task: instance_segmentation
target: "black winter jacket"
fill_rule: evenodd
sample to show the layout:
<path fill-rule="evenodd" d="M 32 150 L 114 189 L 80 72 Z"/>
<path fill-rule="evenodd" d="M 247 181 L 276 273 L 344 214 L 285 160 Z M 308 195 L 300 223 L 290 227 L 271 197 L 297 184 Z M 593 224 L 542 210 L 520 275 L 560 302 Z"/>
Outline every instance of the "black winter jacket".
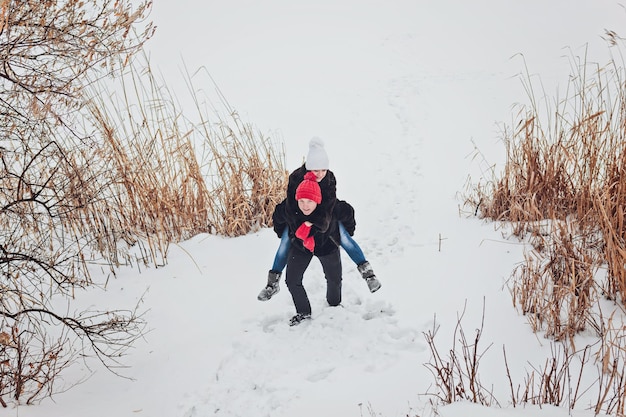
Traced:
<path fill-rule="evenodd" d="M 320 209 L 321 203 L 311 215 L 307 216 L 302 213 L 298 207 L 296 201 L 295 208 L 290 208 L 286 200 L 284 200 L 276 206 L 273 216 L 274 230 L 280 238 L 287 226 L 292 247 L 304 252 L 311 252 L 303 246 L 303 242 L 294 235 L 296 231 L 304 221 L 312 222 L 310 236 L 313 236 L 315 241 L 314 255 L 327 255 L 338 249 L 340 245 L 340 236 L 337 222 L 341 222 L 348 233 L 353 236 L 356 225 L 353 207 L 348 203 L 342 200 L 337 200 L 333 210 L 328 221 L 328 225 L 324 231 L 310 220 L 316 216 L 316 212 Z"/>
<path fill-rule="evenodd" d="M 322 201 L 315 211 L 311 214 L 307 220 L 314 224 L 319 230 L 324 231 L 328 229 L 336 202 L 336 179 L 334 173 L 328 169 L 325 177 L 317 184 L 321 187 Z M 302 166 L 291 173 L 289 177 L 286 200 L 287 207 L 290 212 L 295 212 L 298 208 L 295 196 L 297 188 L 304 179 L 305 174 L 308 172 L 304 164 Z"/>

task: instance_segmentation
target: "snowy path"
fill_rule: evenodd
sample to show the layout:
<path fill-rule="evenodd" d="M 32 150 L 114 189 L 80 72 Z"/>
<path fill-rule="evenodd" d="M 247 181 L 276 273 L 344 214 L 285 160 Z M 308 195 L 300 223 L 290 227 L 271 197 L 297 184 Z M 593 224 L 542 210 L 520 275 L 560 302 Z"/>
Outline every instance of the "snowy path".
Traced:
<path fill-rule="evenodd" d="M 250 410 L 256 410 L 254 416 L 292 416 L 303 410 L 352 416 L 361 405 L 404 393 L 400 398 L 409 398 L 414 395 L 413 387 L 401 387 L 381 386 L 382 375 L 407 371 L 406 363 L 417 363 L 425 348 L 421 333 L 424 329 L 403 325 L 396 315 L 393 305 L 386 300 L 382 288 L 377 294 L 368 294 L 365 284 L 351 265 L 346 267 L 342 305 L 336 308 L 328 307 L 325 302 L 325 286 L 320 264 L 314 260 L 305 276 L 305 282 L 313 308 L 313 319 L 293 328 L 286 325 L 294 310 L 288 292 L 283 283 L 282 290 L 273 299 L 261 306 L 265 313 L 245 319 L 237 336 L 230 346 L 230 352 L 220 359 L 218 368 L 206 377 L 208 382 L 194 397 L 189 398 L 184 417 L 214 416 L 241 417 L 250 416 Z M 400 404 L 406 412 L 406 403 Z"/>
<path fill-rule="evenodd" d="M 257 416 L 290 416 L 299 410 L 310 409 L 335 413 L 339 404 L 348 402 L 346 391 L 353 396 L 353 410 L 380 387 L 378 374 L 402 366 L 408 358 L 423 349 L 416 330 L 399 326 L 390 305 L 379 302 L 367 302 L 342 308 L 316 306 L 314 319 L 296 328 L 286 326 L 287 313 L 278 313 L 247 322 L 245 331 L 233 344 L 233 351 L 222 360 L 205 393 L 205 399 L 193 406 L 184 416 L 191 417 L 212 415 L 229 416 L 249 416 L 252 409 Z M 320 298 L 320 290 L 311 292 L 313 297 Z M 337 397 L 343 399 L 338 405 Z"/>
<path fill-rule="evenodd" d="M 382 280 L 383 287 L 378 293 L 370 294 L 351 261 L 342 250 L 344 271 L 343 302 L 339 308 L 327 307 L 325 300 L 325 284 L 320 264 L 315 258 L 305 275 L 305 283 L 313 308 L 313 319 L 295 328 L 287 327 L 287 321 L 294 313 L 290 295 L 283 280 L 280 293 L 267 303 L 261 303 L 259 316 L 244 319 L 240 334 L 232 343 L 231 352 L 221 360 L 215 374 L 207 375 L 208 383 L 195 398 L 190 399 L 184 417 L 222 416 L 231 417 L 248 417 L 252 409 L 258 417 L 289 417 L 306 412 L 321 415 L 353 415 L 381 403 L 390 403 L 389 398 L 401 398 L 395 410 L 385 410 L 388 416 L 406 413 L 410 406 L 404 400 L 417 397 L 416 387 L 424 370 L 421 365 L 428 357 L 422 332 L 433 326 L 429 317 L 399 318 L 392 300 L 394 288 L 404 278 L 417 278 L 416 271 L 404 270 L 398 280 L 386 275 L 387 266 L 410 256 L 424 244 L 419 222 L 423 183 L 420 160 L 422 141 L 410 113 L 414 111 L 416 87 L 411 78 L 399 78 L 388 83 L 379 91 L 371 91 L 381 98 L 375 105 L 386 105 L 387 111 L 376 110 L 391 132 L 386 141 L 366 141 L 361 150 L 341 152 L 341 143 L 331 142 L 333 168 L 338 176 L 338 198 L 346 199 L 355 206 L 357 219 L 356 238 Z M 368 160 L 362 162 L 362 173 L 343 174 L 335 171 L 355 164 L 342 160 L 351 159 L 367 155 Z M 268 265 L 278 240 L 270 230 L 261 234 L 268 239 L 266 252 Z M 393 381 L 415 380 L 415 384 L 389 384 Z M 249 284 L 256 290 L 261 281 L 257 278 Z M 368 190 L 384 190 L 383 195 Z M 373 136 L 363 132 L 364 138 Z"/>

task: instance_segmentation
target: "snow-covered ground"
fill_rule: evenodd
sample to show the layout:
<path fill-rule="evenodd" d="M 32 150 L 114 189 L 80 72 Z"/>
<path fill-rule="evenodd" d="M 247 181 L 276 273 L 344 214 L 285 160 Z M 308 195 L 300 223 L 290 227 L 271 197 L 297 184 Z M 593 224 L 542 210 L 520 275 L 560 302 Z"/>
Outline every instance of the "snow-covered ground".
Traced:
<path fill-rule="evenodd" d="M 469 336 L 480 327 L 484 309 L 483 357 L 479 368 L 481 381 L 492 390 L 505 410 L 460 403 L 437 409 L 440 416 L 567 416 L 567 409 L 511 408 L 502 351 L 505 346 L 513 379 L 521 384 L 531 364 L 541 367 L 550 351 L 550 342 L 532 333 L 524 318 L 513 309 L 506 282 L 514 266 L 521 261 L 524 247 L 493 226 L 461 213 L 462 194 L 469 174 L 474 180 L 490 164 L 502 162 L 501 125 L 514 123 L 515 104 L 528 102 L 519 75 L 527 70 L 551 97 L 558 86 L 564 88 L 571 70 L 568 56 L 588 56 L 588 61 L 607 62 L 608 49 L 601 37 L 606 29 L 621 30 L 626 22 L 626 13 L 616 1 L 601 0 L 504 1 L 500 0 L 331 0 L 309 1 L 280 0 L 176 1 L 155 0 L 153 15 L 158 31 L 148 46 L 150 60 L 185 106 L 183 62 L 193 75 L 193 83 L 209 97 L 216 97 L 209 73 L 232 107 L 262 132 L 284 143 L 288 170 L 299 167 L 312 135 L 324 139 L 338 183 L 338 197 L 349 201 L 357 211 L 357 239 L 384 286 L 372 295 L 344 252 L 344 300 L 340 308 L 326 307 L 321 266 L 314 260 L 304 279 L 313 307 L 313 320 L 292 329 L 286 324 L 295 311 L 287 287 L 267 303 L 257 301 L 279 241 L 269 228 L 237 239 L 203 235 L 170 247 L 167 267 L 146 270 L 122 269 L 105 291 L 83 295 L 96 306 L 133 306 L 139 299 L 151 330 L 132 350 L 122 379 L 91 363 L 93 374 L 73 388 L 39 404 L 3 410 L 3 415 L 25 417 L 202 417 L 433 416 L 427 392 L 435 392 L 433 376 L 425 366 L 431 356 L 423 333 L 438 328 L 436 341 L 443 355 L 451 348 L 454 328 L 464 309 L 463 326 Z M 69 386 L 89 373 L 87 368 L 75 369 L 60 381 Z M 575 416 L 594 415 L 582 403 Z M 474 143 L 482 154 L 475 159 Z"/>

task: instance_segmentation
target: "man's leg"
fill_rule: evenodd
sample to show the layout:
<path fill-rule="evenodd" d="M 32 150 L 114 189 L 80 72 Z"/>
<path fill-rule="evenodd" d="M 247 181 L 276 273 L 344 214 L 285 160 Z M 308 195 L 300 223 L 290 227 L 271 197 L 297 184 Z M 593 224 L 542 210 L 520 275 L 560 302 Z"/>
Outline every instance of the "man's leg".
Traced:
<path fill-rule="evenodd" d="M 307 254 L 293 248 L 290 250 L 286 270 L 286 284 L 291 294 L 296 310 L 297 314 L 311 314 L 311 306 L 305 289 L 303 285 L 303 276 L 312 258 L 312 254 Z"/>
<path fill-rule="evenodd" d="M 340 254 L 339 250 L 335 250 L 331 254 L 323 256 L 319 256 L 320 262 L 321 262 L 327 283 L 327 292 L 326 296 L 328 304 L 331 306 L 337 306 L 341 303 L 342 297 L 342 270 Z"/>

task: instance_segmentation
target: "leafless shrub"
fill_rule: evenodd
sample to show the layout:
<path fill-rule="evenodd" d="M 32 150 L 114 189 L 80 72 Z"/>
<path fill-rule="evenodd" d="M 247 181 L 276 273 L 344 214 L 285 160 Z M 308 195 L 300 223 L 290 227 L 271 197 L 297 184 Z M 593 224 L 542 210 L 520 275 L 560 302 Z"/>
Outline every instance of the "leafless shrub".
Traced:
<path fill-rule="evenodd" d="M 97 179 L 100 173 L 89 168 L 95 140 L 74 124 L 82 107 L 84 87 L 90 79 L 104 77 L 136 52 L 152 33 L 152 25 L 146 22 L 144 33 L 135 33 L 151 3 L 107 0 L 29 1 L 2 0 L 0 4 L 0 54 L 3 64 L 0 71 L 0 253 L 0 396 L 2 405 L 6 405 L 7 397 L 28 403 L 52 392 L 54 379 L 77 355 L 96 356 L 108 367 L 116 366 L 118 356 L 141 332 L 143 324 L 134 312 L 116 312 L 60 314 L 56 300 L 70 303 L 76 290 L 91 285 L 88 262 L 93 257 L 117 253 L 115 238 L 107 230 L 106 213 L 94 212 L 92 203 L 103 197 Z"/>
<path fill-rule="evenodd" d="M 0 405 L 7 407 L 7 401 L 3 397 L 8 396 L 17 402 L 28 404 L 55 393 L 56 377 L 81 356 L 92 351 L 109 370 L 121 366 L 119 359 L 138 337 L 143 334 L 144 322 L 132 311 L 83 312 L 77 315 L 61 316 L 51 310 L 40 308 L 25 308 L 10 314 L 2 312 L 3 319 L 0 328 Z"/>
<path fill-rule="evenodd" d="M 29 404 L 41 395 L 50 395 L 55 377 L 69 364 L 70 358 L 66 355 L 62 355 L 63 343 L 58 344 L 50 343 L 37 343 L 36 338 L 43 335 L 23 330 L 16 324 L 11 327 L 3 325 L 0 334 L 0 356 L 3 360 L 0 364 L 0 403 L 3 407 L 7 407 L 7 403 L 3 397 L 7 395 L 18 402 L 24 394 L 28 395 L 25 403 Z"/>
<path fill-rule="evenodd" d="M 448 404 L 456 401 L 465 400 L 486 406 L 499 405 L 492 392 L 486 389 L 480 381 L 478 370 L 481 358 L 488 349 L 480 350 L 478 345 L 483 331 L 484 319 L 484 306 L 483 310 L 483 319 L 480 328 L 476 329 L 476 333 L 473 342 L 468 342 L 461 323 L 465 312 L 465 308 L 457 320 L 454 332 L 454 341 L 447 357 L 442 357 L 435 343 L 435 338 L 439 328 L 435 327 L 424 333 L 425 338 L 431 351 L 431 361 L 425 365 L 433 374 L 438 391 L 434 396 L 443 403 Z"/>
<path fill-rule="evenodd" d="M 542 367 L 531 366 L 531 371 L 526 373 L 522 392 L 520 384 L 514 391 L 514 383 L 511 376 L 505 349 L 503 349 L 508 378 L 511 391 L 511 399 L 514 407 L 518 404 L 530 404 L 537 405 L 548 404 L 556 406 L 566 405 L 569 409 L 574 409 L 576 403 L 585 392 L 587 387 L 581 387 L 585 367 L 589 361 L 590 346 L 585 347 L 582 352 L 570 352 L 567 344 L 551 345 L 551 356 L 547 359 Z M 579 359 L 581 364 L 575 364 Z"/>

